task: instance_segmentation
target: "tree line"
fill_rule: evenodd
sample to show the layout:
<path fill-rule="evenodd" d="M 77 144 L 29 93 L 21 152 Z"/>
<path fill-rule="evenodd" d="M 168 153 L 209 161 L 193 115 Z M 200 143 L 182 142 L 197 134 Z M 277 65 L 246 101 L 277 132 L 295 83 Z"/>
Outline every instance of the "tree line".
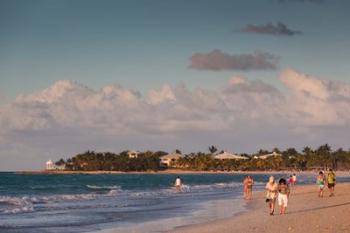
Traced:
<path fill-rule="evenodd" d="M 86 151 L 86 152 L 78 154 L 73 157 L 66 160 L 62 159 L 56 162 L 56 166 L 60 166 L 65 165 L 65 170 L 76 171 L 150 171 L 148 170 L 156 171 L 160 169 L 159 158 L 167 153 L 161 151 L 155 152 L 148 151 L 139 153 L 137 158 L 129 158 L 127 151 L 124 151 L 119 154 L 108 152 L 103 153 L 99 152 L 91 151 Z"/>
<path fill-rule="evenodd" d="M 241 154 L 248 159 L 236 160 L 223 160 L 215 159 L 213 155 L 219 152 L 215 146 L 210 146 L 207 153 L 203 152 L 192 153 L 184 155 L 177 160 L 172 161 L 171 166 L 180 169 L 200 171 L 235 171 L 239 170 L 243 171 L 256 170 L 264 171 L 273 170 L 317 170 L 321 169 L 325 170 L 331 168 L 335 170 L 350 170 L 350 150 L 344 150 L 340 148 L 336 150 L 332 150 L 328 144 L 324 144 L 315 149 L 308 147 L 303 148 L 300 152 L 293 148 L 289 148 L 282 151 L 276 148 L 271 151 L 261 150 L 253 154 Z M 157 171 L 167 168 L 160 165 L 160 158 L 168 153 L 162 151 L 152 152 L 153 151 L 140 152 L 136 158 L 129 158 L 127 150 L 118 154 L 109 152 L 102 153 L 91 151 L 78 154 L 66 160 L 62 159 L 56 162 L 57 166 L 65 165 L 65 170 L 80 171 Z M 279 156 L 271 156 L 265 159 L 259 158 L 259 156 L 268 154 L 274 152 Z M 176 150 L 177 153 L 181 154 L 181 150 Z"/>

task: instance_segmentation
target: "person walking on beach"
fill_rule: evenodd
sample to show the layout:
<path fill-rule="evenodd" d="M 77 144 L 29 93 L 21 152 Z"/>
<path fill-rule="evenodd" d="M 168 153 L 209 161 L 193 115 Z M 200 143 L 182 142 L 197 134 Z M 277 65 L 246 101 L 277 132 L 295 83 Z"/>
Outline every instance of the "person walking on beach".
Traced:
<path fill-rule="evenodd" d="M 327 182 L 328 188 L 330 192 L 330 197 L 334 196 L 335 187 L 336 183 L 336 176 L 332 169 L 330 169 L 328 174 L 327 177 Z"/>
<path fill-rule="evenodd" d="M 182 183 L 181 179 L 178 175 L 175 181 L 175 187 L 178 192 L 180 192 L 181 191 Z"/>
<path fill-rule="evenodd" d="M 296 185 L 297 179 L 297 177 L 295 173 L 292 175 L 292 182 L 293 180 L 292 184 L 293 186 Z"/>
<path fill-rule="evenodd" d="M 288 203 L 288 202 L 290 191 L 289 187 L 286 180 L 282 178 L 282 179 L 279 180 L 278 189 L 278 203 L 280 211 L 280 214 L 285 214 Z"/>
<path fill-rule="evenodd" d="M 266 201 L 268 204 L 270 212 L 270 215 L 273 215 L 274 213 L 275 204 L 277 195 L 277 189 L 278 187 L 276 182 L 275 181 L 273 176 L 271 176 L 270 175 L 269 180 L 265 187 L 266 191 Z"/>
<path fill-rule="evenodd" d="M 247 200 L 251 200 L 252 198 L 252 186 L 253 188 L 254 181 L 252 177 L 248 175 L 248 177 L 247 175 L 243 182 L 244 188 L 244 198 Z"/>
<path fill-rule="evenodd" d="M 316 182 L 319 188 L 318 197 L 323 197 L 323 193 L 326 181 L 324 174 L 322 171 L 320 171 L 317 177 Z"/>

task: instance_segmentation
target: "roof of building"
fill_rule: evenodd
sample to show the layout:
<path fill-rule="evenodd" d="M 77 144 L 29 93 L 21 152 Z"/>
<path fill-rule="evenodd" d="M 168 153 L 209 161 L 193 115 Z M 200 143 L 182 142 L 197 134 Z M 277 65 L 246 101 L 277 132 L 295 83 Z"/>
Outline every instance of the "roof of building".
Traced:
<path fill-rule="evenodd" d="M 274 151 L 274 152 L 267 154 L 259 156 L 254 156 L 261 159 L 264 159 L 275 156 L 282 156 L 282 155 Z"/>
<path fill-rule="evenodd" d="M 141 152 L 134 150 L 128 150 L 127 153 L 129 154 L 133 153 L 138 154 Z"/>
<path fill-rule="evenodd" d="M 178 159 L 184 157 L 182 154 L 176 153 L 172 153 L 165 155 L 159 158 L 164 159 Z"/>
<path fill-rule="evenodd" d="M 242 159 L 248 159 L 248 158 L 243 156 L 234 154 L 224 151 L 224 152 L 214 155 L 214 158 L 217 159 L 233 159 L 237 160 Z"/>

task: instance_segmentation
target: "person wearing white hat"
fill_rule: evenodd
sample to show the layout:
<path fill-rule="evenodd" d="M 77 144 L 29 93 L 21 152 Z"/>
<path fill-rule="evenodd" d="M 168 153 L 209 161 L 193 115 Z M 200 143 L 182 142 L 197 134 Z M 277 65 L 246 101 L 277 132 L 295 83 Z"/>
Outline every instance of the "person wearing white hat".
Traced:
<path fill-rule="evenodd" d="M 275 204 L 277 196 L 277 190 L 278 186 L 276 182 L 275 181 L 273 176 L 271 176 L 270 175 L 269 180 L 265 187 L 266 191 L 266 201 L 268 204 L 269 209 L 270 211 L 270 215 L 273 215 L 274 213 Z"/>

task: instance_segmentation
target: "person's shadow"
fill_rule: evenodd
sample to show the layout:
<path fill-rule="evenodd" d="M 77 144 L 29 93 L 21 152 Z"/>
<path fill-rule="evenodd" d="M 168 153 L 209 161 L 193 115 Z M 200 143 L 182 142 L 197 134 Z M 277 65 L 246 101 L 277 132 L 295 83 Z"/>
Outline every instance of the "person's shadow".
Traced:
<path fill-rule="evenodd" d="M 324 206 L 320 207 L 313 208 L 300 210 L 296 211 L 292 211 L 286 213 L 288 214 L 295 214 L 300 213 L 309 212 L 317 210 L 326 209 L 342 206 L 350 205 L 350 202 L 345 202 L 345 203 L 333 205 Z"/>

